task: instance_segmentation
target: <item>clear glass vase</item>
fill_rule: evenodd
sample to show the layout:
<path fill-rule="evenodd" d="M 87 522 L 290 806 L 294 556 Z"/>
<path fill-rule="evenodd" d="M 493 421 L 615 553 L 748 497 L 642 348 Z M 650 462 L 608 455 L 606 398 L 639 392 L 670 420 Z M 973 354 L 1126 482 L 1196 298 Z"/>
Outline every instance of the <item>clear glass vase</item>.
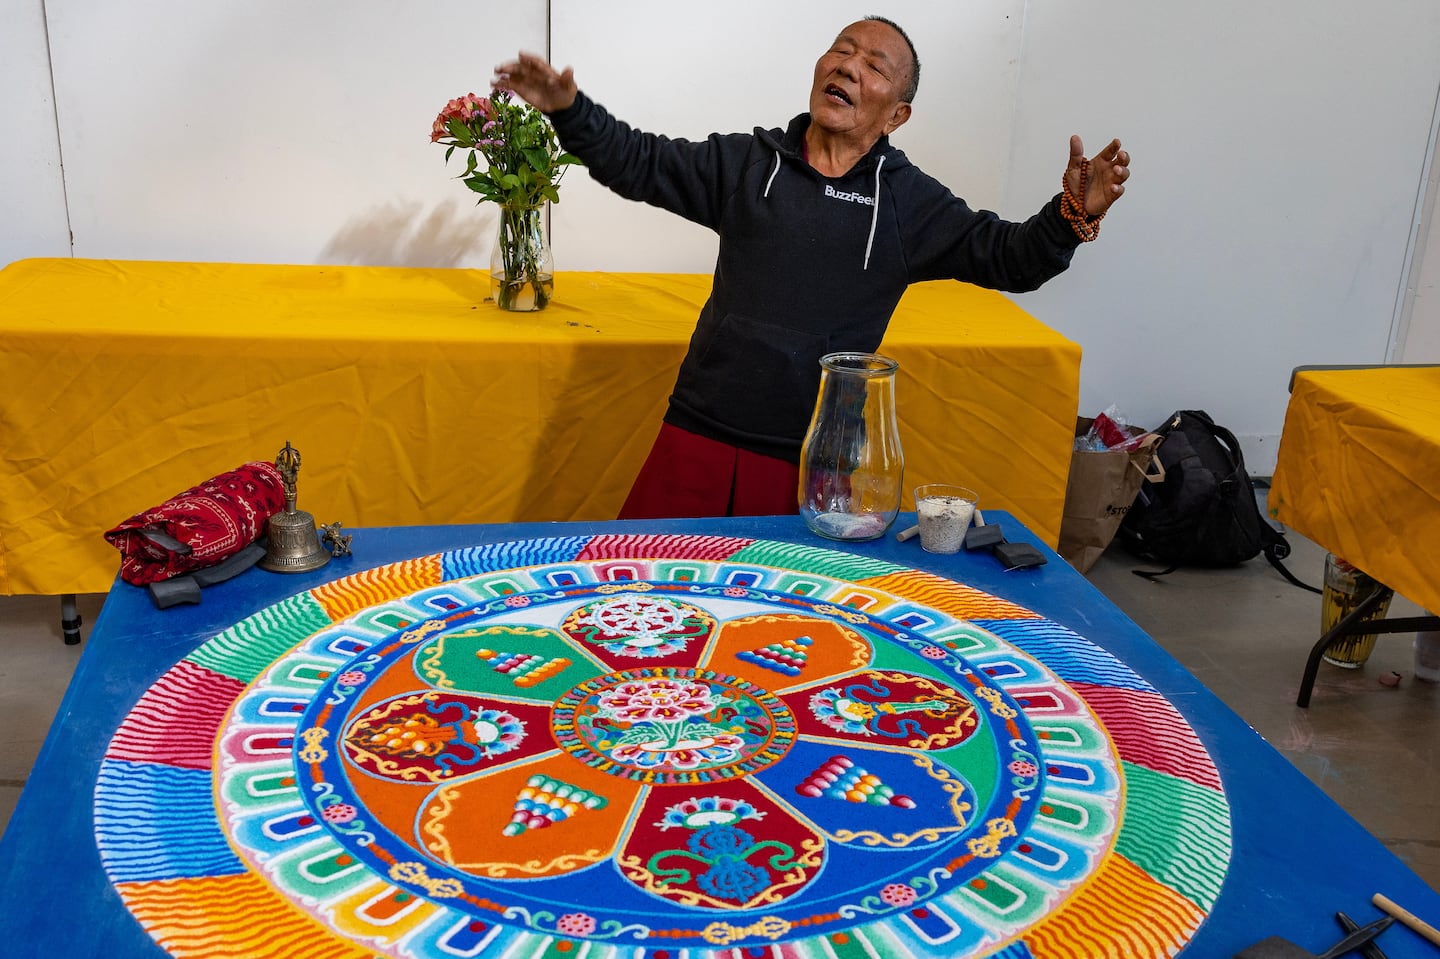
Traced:
<path fill-rule="evenodd" d="M 554 284 L 554 267 L 548 232 L 548 203 L 534 206 L 517 206 L 501 205 L 495 245 L 491 255 L 490 268 L 492 298 L 501 309 L 521 312 L 543 310 L 551 300 Z"/>
<path fill-rule="evenodd" d="M 904 463 L 895 406 L 895 375 L 899 364 L 890 358 L 868 353 L 831 353 L 821 358 L 822 376 L 816 405 L 802 449 L 799 488 L 800 513 L 809 529 L 828 539 L 847 541 L 871 540 L 883 536 L 895 520 L 901 505 Z"/>

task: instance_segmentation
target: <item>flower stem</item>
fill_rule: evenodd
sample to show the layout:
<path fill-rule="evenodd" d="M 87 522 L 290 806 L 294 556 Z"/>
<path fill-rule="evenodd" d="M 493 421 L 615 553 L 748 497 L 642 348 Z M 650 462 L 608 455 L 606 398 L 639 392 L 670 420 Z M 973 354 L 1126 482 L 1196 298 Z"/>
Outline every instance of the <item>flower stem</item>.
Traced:
<path fill-rule="evenodd" d="M 501 205 L 498 243 L 503 273 L 497 293 L 497 303 L 502 309 L 513 310 L 526 308 L 521 301 L 527 286 L 533 290 L 533 310 L 543 309 L 548 303 L 550 278 L 544 274 L 545 244 L 542 217 L 544 213 L 544 206 Z"/>

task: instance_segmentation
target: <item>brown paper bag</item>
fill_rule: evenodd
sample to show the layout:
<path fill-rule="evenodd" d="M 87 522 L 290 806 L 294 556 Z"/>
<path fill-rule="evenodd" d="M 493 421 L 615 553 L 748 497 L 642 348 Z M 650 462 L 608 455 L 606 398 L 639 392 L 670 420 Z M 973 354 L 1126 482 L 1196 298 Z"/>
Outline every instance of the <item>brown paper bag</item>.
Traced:
<path fill-rule="evenodd" d="M 1162 482 L 1165 474 L 1154 454 L 1162 438 L 1158 435 L 1131 428 L 1131 436 L 1144 436 L 1138 447 L 1130 451 L 1073 451 L 1068 478 L 1057 552 L 1081 573 L 1087 572 L 1108 547 L 1144 481 Z M 1091 426 L 1091 418 L 1077 418 L 1076 437 L 1084 436 Z"/>

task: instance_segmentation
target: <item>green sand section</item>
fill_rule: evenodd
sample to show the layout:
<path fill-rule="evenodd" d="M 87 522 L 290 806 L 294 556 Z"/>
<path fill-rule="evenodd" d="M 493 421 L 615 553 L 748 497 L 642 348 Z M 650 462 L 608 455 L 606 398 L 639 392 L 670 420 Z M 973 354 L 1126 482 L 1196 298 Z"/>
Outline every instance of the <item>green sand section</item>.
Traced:
<path fill-rule="evenodd" d="M 298 648 L 290 651 L 275 662 L 265 675 L 263 687 L 273 690 L 289 690 L 313 694 L 348 660 L 336 655 L 325 656 L 316 654 L 308 649 Z"/>
<path fill-rule="evenodd" d="M 772 589 L 777 591 L 818 600 L 837 591 L 837 581 L 811 572 L 797 572 L 785 570 L 776 570 L 773 581 L 765 583 L 767 589 Z M 850 584 L 842 584 L 848 589 Z"/>
<path fill-rule="evenodd" d="M 1008 650 L 995 635 L 975 625 L 965 622 L 958 622 L 950 625 L 942 626 L 927 634 L 928 638 L 935 644 L 952 651 L 963 657 L 976 655 L 981 653 Z"/>
<path fill-rule="evenodd" d="M 879 957 L 905 956 L 909 953 L 908 947 L 892 934 L 883 922 L 876 922 L 853 928 L 842 935 L 808 937 L 800 946 L 805 949 L 798 954 L 811 959 L 875 959 Z M 737 950 L 731 955 L 789 955 L 789 948 L 783 953 L 778 949 L 773 952 L 756 948 L 746 950 Z"/>
<path fill-rule="evenodd" d="M 1115 802 L 1076 791 L 1056 787 L 1048 781 L 1038 807 L 1036 821 L 1059 836 L 1066 837 L 1085 845 L 1093 845 L 1114 830 Z"/>
<path fill-rule="evenodd" d="M 680 560 L 674 559 L 658 559 L 653 562 L 651 578 L 658 581 L 712 584 L 709 579 L 709 572 L 712 568 L 712 564 L 691 559 Z"/>
<path fill-rule="evenodd" d="M 963 743 L 953 748 L 931 753 L 935 760 L 956 771 L 975 792 L 978 798 L 977 809 L 983 809 L 994 797 L 1001 772 L 1001 757 L 998 753 L 995 739 L 983 725 Z"/>
<path fill-rule="evenodd" d="M 968 681 L 940 662 L 921 656 L 916 649 L 896 642 L 884 633 L 876 633 L 861 629 L 874 648 L 872 667 L 876 669 L 901 671 L 928 677 L 948 687 L 969 688 Z"/>
<path fill-rule="evenodd" d="M 263 810 L 285 808 L 300 808 L 303 798 L 297 783 L 295 765 L 287 760 L 264 764 L 248 764 L 223 775 L 219 788 L 220 797 L 231 805 L 240 816 L 249 816 Z"/>
<path fill-rule="evenodd" d="M 1030 717 L 1032 728 L 1043 749 L 1056 754 L 1058 759 L 1078 755 L 1105 757 L 1112 755 L 1110 741 L 1097 725 L 1066 716 L 1048 717 L 1041 718 Z"/>
<path fill-rule="evenodd" d="M 1136 813 L 1125 817 L 1115 849 L 1158 880 L 1191 900 L 1208 912 L 1213 907 L 1229 865 L 1231 850 L 1230 811 L 1223 792 L 1131 763 L 1123 763 L 1127 787 L 1126 809 Z"/>
<path fill-rule="evenodd" d="M 457 629 L 425 643 L 416 655 L 415 669 L 422 678 L 440 688 L 548 702 L 553 702 L 573 687 L 607 671 L 581 653 L 556 632 L 543 627 L 520 625 L 494 625 L 490 626 Z"/>
<path fill-rule="evenodd" d="M 942 895 L 940 901 L 957 907 L 965 914 L 985 916 L 989 923 L 1003 923 L 1010 927 L 1030 925 L 1048 914 L 1052 906 L 1048 898 L 1054 895 L 1054 888 L 1013 867 L 1002 859 L 991 866 L 982 874 L 954 888 Z"/>
<path fill-rule="evenodd" d="M 185 659 L 205 668 L 248 684 L 252 682 L 286 652 L 332 622 L 319 603 L 308 592 L 294 596 L 254 614 L 222 632 L 201 646 Z"/>
<path fill-rule="evenodd" d="M 374 881 L 374 875 L 351 853 L 328 837 L 285 852 L 265 863 L 265 871 L 281 888 L 292 895 L 318 901 L 330 900 L 365 883 Z"/>
<path fill-rule="evenodd" d="M 793 571 L 808 572 L 852 582 L 902 571 L 907 568 L 895 564 L 811 546 L 770 541 L 758 541 L 743 548 L 727 559 L 728 563 L 741 564 L 750 563 L 767 566 L 783 567 Z"/>

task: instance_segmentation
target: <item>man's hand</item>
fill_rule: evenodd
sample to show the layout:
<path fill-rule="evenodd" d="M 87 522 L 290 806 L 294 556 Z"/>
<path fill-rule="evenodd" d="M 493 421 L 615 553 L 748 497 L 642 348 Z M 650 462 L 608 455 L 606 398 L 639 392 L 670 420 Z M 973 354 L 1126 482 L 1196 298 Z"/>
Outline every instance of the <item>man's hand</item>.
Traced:
<path fill-rule="evenodd" d="M 1102 215 L 1125 191 L 1124 183 L 1128 179 L 1130 158 L 1118 139 L 1114 139 L 1091 159 L 1083 200 L 1086 214 L 1092 217 Z M 1084 153 L 1083 143 L 1079 135 L 1071 135 L 1069 148 L 1070 154 L 1064 180 L 1070 193 L 1080 199 L 1080 171 Z"/>
<path fill-rule="evenodd" d="M 515 60 L 495 67 L 494 87 L 511 91 L 543 113 L 549 114 L 566 108 L 573 104 L 578 91 L 571 67 L 559 73 L 539 55 L 521 52 Z"/>

